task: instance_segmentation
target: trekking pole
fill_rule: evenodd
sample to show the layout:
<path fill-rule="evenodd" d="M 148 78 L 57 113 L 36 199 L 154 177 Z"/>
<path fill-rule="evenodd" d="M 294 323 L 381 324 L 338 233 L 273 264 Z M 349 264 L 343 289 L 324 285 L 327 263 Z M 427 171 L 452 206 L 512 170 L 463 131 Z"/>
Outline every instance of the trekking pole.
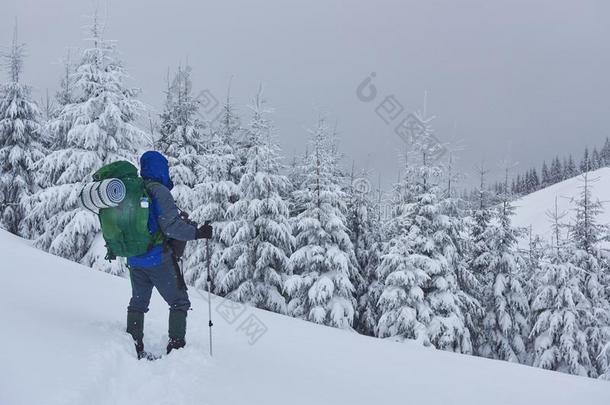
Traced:
<path fill-rule="evenodd" d="M 206 239 L 207 264 L 207 274 L 208 296 L 209 328 L 209 352 L 211 357 L 213 352 L 212 349 L 212 328 L 213 324 L 212 320 L 211 297 L 211 283 L 212 281 L 210 272 L 211 266 L 211 256 L 210 252 L 209 239 Z"/>

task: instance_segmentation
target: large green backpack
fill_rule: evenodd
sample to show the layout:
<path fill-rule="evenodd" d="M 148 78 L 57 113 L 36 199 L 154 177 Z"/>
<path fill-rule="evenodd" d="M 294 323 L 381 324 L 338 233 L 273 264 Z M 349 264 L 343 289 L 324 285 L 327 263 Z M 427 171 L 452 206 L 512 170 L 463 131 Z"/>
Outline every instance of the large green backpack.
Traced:
<path fill-rule="evenodd" d="M 150 198 L 146 190 L 143 179 L 138 176 L 137 167 L 126 161 L 118 161 L 101 167 L 93 176 L 94 181 L 101 181 L 106 179 L 115 178 L 119 179 L 124 183 L 126 191 L 124 200 L 117 207 L 101 208 L 98 215 L 107 249 L 107 259 L 112 260 L 117 257 L 127 257 L 136 256 L 144 253 L 154 246 L 161 244 L 164 239 L 162 233 L 158 231 L 151 235 L 148 228 Z"/>

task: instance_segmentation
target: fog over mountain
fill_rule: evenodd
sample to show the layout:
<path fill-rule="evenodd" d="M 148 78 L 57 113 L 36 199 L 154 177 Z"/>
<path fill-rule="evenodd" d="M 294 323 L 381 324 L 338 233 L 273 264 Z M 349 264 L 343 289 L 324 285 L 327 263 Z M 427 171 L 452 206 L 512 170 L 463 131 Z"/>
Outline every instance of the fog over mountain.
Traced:
<path fill-rule="evenodd" d="M 491 167 L 506 156 L 524 168 L 555 156 L 570 153 L 580 154 L 584 145 L 599 145 L 609 133 L 608 106 L 610 59 L 610 3 L 602 1 L 449 1 L 292 1 L 268 0 L 262 3 L 240 0 L 217 2 L 140 0 L 97 2 L 100 14 L 106 18 L 106 38 L 116 39 L 134 85 L 143 88 L 141 99 L 157 112 L 161 106 L 167 71 L 187 62 L 193 67 L 194 87 L 208 90 L 218 99 L 224 98 L 231 81 L 231 94 L 245 114 L 245 106 L 261 81 L 266 87 L 266 96 L 276 109 L 275 120 L 279 140 L 287 158 L 305 149 L 307 127 L 313 126 L 320 111 L 327 112 L 338 129 L 347 163 L 369 168 L 381 176 L 386 186 L 397 178 L 399 151 L 405 147 L 393 128 L 407 113 L 422 108 L 424 93 L 428 91 L 427 114 L 433 116 L 437 137 L 443 142 L 460 140 L 460 167 L 469 174 L 475 162 L 485 157 Z M 62 70 L 60 61 L 69 47 L 82 47 L 84 16 L 91 14 L 96 2 L 77 0 L 2 0 L 0 17 L 0 43 L 9 46 L 16 16 L 21 40 L 27 43 L 24 80 L 34 86 L 37 98 L 56 89 Z M 394 96 L 403 111 L 388 125 L 375 111 L 386 96 Z M 357 86 L 374 71 L 377 99 L 365 103 L 356 96 Z"/>

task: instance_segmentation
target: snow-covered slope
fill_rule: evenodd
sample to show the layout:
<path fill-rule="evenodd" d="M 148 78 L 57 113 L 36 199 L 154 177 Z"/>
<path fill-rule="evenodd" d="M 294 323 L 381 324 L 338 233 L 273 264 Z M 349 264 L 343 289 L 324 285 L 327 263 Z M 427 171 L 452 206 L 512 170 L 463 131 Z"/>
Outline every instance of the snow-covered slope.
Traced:
<path fill-rule="evenodd" d="M 549 210 L 554 210 L 555 199 L 557 196 L 558 210 L 559 214 L 563 211 L 567 214 L 563 219 L 564 224 L 572 221 L 574 217 L 574 200 L 578 199 L 583 183 L 583 176 L 577 176 L 530 194 L 520 199 L 515 202 L 516 212 L 514 220 L 514 225 L 529 228 L 531 225 L 533 233 L 541 236 L 545 241 L 549 241 L 551 237 L 551 224 L 546 214 Z M 602 203 L 610 201 L 610 168 L 603 168 L 589 173 L 589 180 L 592 180 L 592 195 L 595 199 L 599 199 Z M 606 209 L 598 218 L 599 223 L 610 224 L 610 210 Z M 522 246 L 528 246 L 525 238 L 522 242 Z M 603 208 L 608 208 L 606 203 Z"/>
<path fill-rule="evenodd" d="M 125 309 L 130 292 L 129 281 L 89 269 L 31 248 L 25 241 L 0 231 L 0 318 L 2 325 L 0 336 L 0 405 L 37 404 L 172 404 L 317 404 L 494 404 L 610 404 L 610 383 L 512 364 L 421 348 L 415 345 L 373 339 L 245 307 L 230 308 L 230 302 L 213 297 L 215 323 L 215 355 L 211 359 L 207 353 L 207 302 L 191 290 L 193 309 L 189 317 L 188 347 L 156 362 L 136 361 L 130 339 L 124 332 Z M 156 293 L 146 321 L 146 343 L 149 349 L 160 352 L 166 340 L 166 308 Z"/>

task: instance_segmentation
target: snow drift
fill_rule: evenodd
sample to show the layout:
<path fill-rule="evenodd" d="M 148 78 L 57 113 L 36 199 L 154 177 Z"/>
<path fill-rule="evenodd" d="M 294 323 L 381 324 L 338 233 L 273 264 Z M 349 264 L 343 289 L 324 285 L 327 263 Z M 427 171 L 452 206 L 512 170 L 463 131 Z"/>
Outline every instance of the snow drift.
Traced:
<path fill-rule="evenodd" d="M 496 361 L 428 349 L 419 346 L 364 337 L 350 332 L 317 325 L 235 304 L 217 297 L 213 298 L 215 357 L 208 357 L 207 328 L 207 302 L 191 288 L 193 310 L 190 314 L 186 348 L 155 362 L 137 361 L 130 337 L 124 333 L 124 316 L 131 288 L 127 280 L 96 271 L 31 248 L 25 241 L 0 230 L 1 281 L 0 286 L 0 318 L 4 327 L 0 337 L 0 405 L 38 404 L 272 404 L 384 404 L 393 403 L 434 404 L 610 404 L 610 383 Z M 146 320 L 145 341 L 148 349 L 161 353 L 166 340 L 167 309 L 156 292 Z"/>

